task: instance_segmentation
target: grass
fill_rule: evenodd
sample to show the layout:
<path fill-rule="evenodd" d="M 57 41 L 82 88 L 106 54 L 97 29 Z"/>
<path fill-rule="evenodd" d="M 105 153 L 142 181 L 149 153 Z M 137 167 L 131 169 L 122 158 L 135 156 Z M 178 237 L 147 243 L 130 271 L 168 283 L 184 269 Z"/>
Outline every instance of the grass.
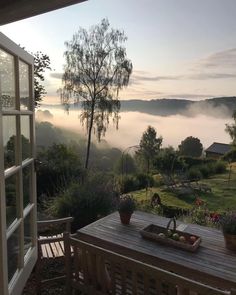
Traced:
<path fill-rule="evenodd" d="M 138 203 L 142 203 L 146 202 L 150 203 L 151 198 L 154 193 L 157 192 L 161 197 L 161 201 L 163 205 L 175 207 L 179 207 L 185 209 L 191 209 L 192 207 L 192 205 L 176 197 L 173 193 L 163 190 L 163 188 L 152 188 L 147 192 L 147 194 L 145 189 L 137 191 L 132 192 L 132 194 L 135 199 Z"/>
<path fill-rule="evenodd" d="M 225 173 L 216 175 L 207 179 L 204 179 L 199 182 L 200 184 L 204 184 L 211 188 L 211 193 L 198 192 L 192 193 L 178 194 L 165 190 L 163 185 L 157 188 L 151 188 L 146 194 L 146 190 L 142 190 L 133 192 L 132 193 L 134 197 L 138 203 L 143 203 L 150 204 L 151 195 L 156 192 L 160 195 L 162 203 L 167 206 L 178 207 L 184 209 L 189 209 L 193 208 L 194 200 L 198 197 L 202 199 L 206 202 L 208 210 L 221 213 L 229 209 L 232 210 L 236 210 L 236 163 L 232 166 L 232 170 L 231 179 L 228 183 L 228 178 L 229 174 L 228 171 Z"/>

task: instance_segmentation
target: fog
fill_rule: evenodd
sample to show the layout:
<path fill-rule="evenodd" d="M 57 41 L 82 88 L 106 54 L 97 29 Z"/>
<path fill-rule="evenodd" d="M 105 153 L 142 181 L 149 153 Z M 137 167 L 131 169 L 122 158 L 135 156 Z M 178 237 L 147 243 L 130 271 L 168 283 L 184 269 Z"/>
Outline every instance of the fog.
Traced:
<path fill-rule="evenodd" d="M 230 136 L 225 131 L 225 123 L 232 123 L 231 118 L 218 118 L 201 114 L 192 117 L 180 115 L 174 115 L 165 117 L 136 112 L 121 112 L 120 116 L 119 128 L 118 131 L 111 121 L 106 134 L 105 139 L 109 145 L 123 149 L 129 146 L 140 144 L 139 143 L 142 134 L 146 129 L 148 125 L 153 126 L 156 130 L 159 137 L 160 134 L 163 138 L 163 146 L 173 145 L 176 149 L 181 141 L 188 136 L 198 137 L 201 141 L 205 149 L 214 142 L 230 143 Z M 86 131 L 81 124 L 79 116 L 80 112 L 77 110 L 70 110 L 68 115 L 63 109 L 49 109 L 49 110 L 53 116 L 49 116 L 47 111 L 46 119 L 40 111 L 40 121 L 44 119 L 59 127 L 61 127 L 86 135 Z M 44 111 L 47 109 L 42 109 L 40 110 Z"/>

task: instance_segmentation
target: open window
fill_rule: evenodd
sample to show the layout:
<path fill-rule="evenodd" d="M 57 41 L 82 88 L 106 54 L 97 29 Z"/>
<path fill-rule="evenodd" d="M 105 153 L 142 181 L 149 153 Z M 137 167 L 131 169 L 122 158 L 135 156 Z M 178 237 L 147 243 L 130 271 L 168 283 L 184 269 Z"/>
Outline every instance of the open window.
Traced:
<path fill-rule="evenodd" d="M 35 150 L 35 134 L 34 130 L 35 120 L 34 115 L 33 80 L 33 66 L 34 58 L 14 43 L 0 32 L 0 283 L 2 295 L 9 295 L 20 294 L 32 270 L 37 258 L 36 227 L 36 185 L 34 164 Z"/>

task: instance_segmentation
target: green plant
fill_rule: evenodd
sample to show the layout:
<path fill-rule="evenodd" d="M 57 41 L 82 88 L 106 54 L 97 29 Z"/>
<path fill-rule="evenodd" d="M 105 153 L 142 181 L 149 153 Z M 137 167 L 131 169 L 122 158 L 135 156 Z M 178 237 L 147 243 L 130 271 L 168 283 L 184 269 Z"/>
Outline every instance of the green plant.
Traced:
<path fill-rule="evenodd" d="M 217 174 L 221 174 L 226 172 L 226 162 L 221 161 L 217 161 L 215 164 L 215 173 Z"/>
<path fill-rule="evenodd" d="M 118 207 L 118 211 L 121 213 L 127 213 L 132 214 L 135 209 L 136 206 L 135 201 L 131 195 L 124 195 L 120 197 L 120 199 Z"/>
<path fill-rule="evenodd" d="M 223 232 L 227 234 L 236 235 L 236 212 L 228 212 L 220 218 L 220 222 Z"/>
<path fill-rule="evenodd" d="M 115 209 L 116 201 L 116 192 L 114 189 L 113 180 L 109 175 L 102 173 L 89 173 L 82 184 L 76 183 L 71 183 L 65 191 L 63 191 L 49 203 L 48 201 L 48 206 L 47 213 L 58 218 L 70 216 L 74 217 L 73 230 L 76 230 L 108 214 Z"/>
<path fill-rule="evenodd" d="M 188 177 L 191 181 L 196 180 L 198 180 L 202 178 L 202 175 L 199 169 L 195 168 L 191 168 L 190 170 L 189 168 Z"/>

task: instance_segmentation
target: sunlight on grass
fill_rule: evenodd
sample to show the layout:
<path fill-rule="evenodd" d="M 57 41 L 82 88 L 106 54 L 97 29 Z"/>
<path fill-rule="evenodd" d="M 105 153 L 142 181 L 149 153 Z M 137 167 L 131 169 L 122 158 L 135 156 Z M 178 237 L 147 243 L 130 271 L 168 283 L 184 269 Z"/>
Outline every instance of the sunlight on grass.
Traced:
<path fill-rule="evenodd" d="M 205 201 L 207 205 L 207 208 L 211 211 L 222 212 L 228 210 L 236 210 L 236 162 L 232 167 L 231 179 L 228 182 L 229 175 L 228 171 L 222 174 L 216 175 L 207 179 L 204 179 L 199 182 L 199 184 L 207 185 L 211 190 L 211 192 L 207 192 L 196 191 L 192 194 L 176 194 L 172 192 L 165 190 L 163 185 L 158 188 L 152 188 L 147 191 L 147 193 L 145 189 L 143 190 L 132 192 L 133 195 L 136 200 L 141 203 L 150 204 L 151 199 L 152 195 L 156 192 L 160 195 L 162 204 L 167 206 L 178 207 L 184 209 L 190 209 L 193 207 L 194 201 L 198 196 Z"/>

